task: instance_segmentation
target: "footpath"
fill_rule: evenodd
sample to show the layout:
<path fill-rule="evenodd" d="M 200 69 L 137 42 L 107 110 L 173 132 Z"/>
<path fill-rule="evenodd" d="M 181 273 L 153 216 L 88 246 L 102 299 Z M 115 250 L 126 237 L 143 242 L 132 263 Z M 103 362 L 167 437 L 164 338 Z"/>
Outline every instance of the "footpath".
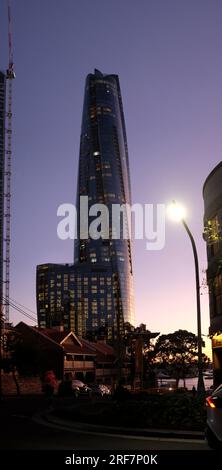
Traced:
<path fill-rule="evenodd" d="M 200 431 L 187 431 L 167 429 L 161 429 L 135 428 L 124 427 L 116 426 L 118 427 L 92 424 L 80 422 L 72 422 L 69 420 L 60 418 L 54 415 L 53 411 L 49 411 L 46 413 L 39 414 L 34 416 L 34 419 L 40 423 L 50 424 L 58 427 L 61 427 L 66 430 L 75 432 L 79 430 L 87 432 L 93 432 L 103 434 L 109 434 L 124 435 L 146 437 L 153 437 L 189 439 L 204 439 L 204 433 Z"/>

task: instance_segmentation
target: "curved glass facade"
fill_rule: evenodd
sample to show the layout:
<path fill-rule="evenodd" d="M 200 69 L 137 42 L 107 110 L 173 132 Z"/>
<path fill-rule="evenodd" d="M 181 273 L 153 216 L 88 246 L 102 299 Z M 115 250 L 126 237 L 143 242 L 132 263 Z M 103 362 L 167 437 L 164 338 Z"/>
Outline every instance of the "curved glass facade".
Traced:
<path fill-rule="evenodd" d="M 119 80 L 117 75 L 105 75 L 96 69 L 94 74 L 88 74 L 86 81 L 81 133 L 77 197 L 77 212 L 80 213 L 80 196 L 88 196 L 89 211 L 93 204 L 105 204 L 109 211 L 109 236 L 105 239 L 101 237 L 96 240 L 91 238 L 81 238 L 80 229 L 80 217 L 78 221 L 77 241 L 75 239 L 75 254 L 74 258 L 75 266 L 82 270 L 88 270 L 89 266 L 98 272 L 103 269 L 110 273 L 112 281 L 112 295 L 114 299 L 112 310 L 109 314 L 104 310 L 101 314 L 101 306 L 96 309 L 98 318 L 95 325 L 100 326 L 100 316 L 103 324 L 112 324 L 120 322 L 119 327 L 125 322 L 135 324 L 134 310 L 133 281 L 131 247 L 131 240 L 122 238 L 116 239 L 112 238 L 111 217 L 113 204 L 131 204 L 131 197 L 128 152 L 124 117 Z M 88 309 L 87 330 L 93 329 L 93 317 L 92 310 Z M 103 300 L 111 294 L 102 290 L 99 296 Z"/>

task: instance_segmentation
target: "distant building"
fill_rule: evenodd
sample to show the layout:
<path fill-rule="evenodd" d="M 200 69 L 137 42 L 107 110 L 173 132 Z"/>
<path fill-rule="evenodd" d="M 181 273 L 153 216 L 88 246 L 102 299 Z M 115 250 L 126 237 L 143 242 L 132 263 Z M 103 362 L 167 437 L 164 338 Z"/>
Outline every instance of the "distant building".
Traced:
<path fill-rule="evenodd" d="M 77 319 L 74 313 L 75 281 L 73 265 L 71 264 L 56 264 L 50 263 L 37 266 L 36 279 L 37 306 L 38 320 L 38 324 L 40 328 L 50 328 L 62 326 L 66 332 L 72 330 L 76 332 L 78 331 Z"/>
<path fill-rule="evenodd" d="M 40 327 L 54 327 L 62 325 L 66 331 L 73 330 L 77 335 L 95 340 L 104 338 L 110 342 L 118 342 L 120 337 L 124 334 L 124 322 L 135 324 L 133 285 L 131 239 L 123 239 L 123 224 L 121 224 L 120 237 L 116 239 L 112 238 L 111 223 L 108 239 L 81 238 L 80 221 L 80 196 L 88 196 L 88 210 L 94 203 L 103 203 L 112 215 L 112 204 L 131 204 L 129 165 L 126 133 L 119 79 L 117 75 L 106 75 L 95 69 L 95 74 L 89 74 L 86 80 L 81 132 L 77 197 L 78 220 L 77 225 L 77 238 L 75 242 L 74 265 L 43 264 L 37 267 L 37 303 L 38 323 Z"/>
<path fill-rule="evenodd" d="M 3 250 L 4 232 L 4 187 L 5 157 L 5 122 L 6 90 L 6 78 L 4 74 L 0 70 L 0 313 L 2 310 L 2 305 L 4 304 L 3 299 L 3 260 L 4 254 Z"/>
<path fill-rule="evenodd" d="M 31 354 L 32 359 L 37 365 L 41 376 L 46 370 L 54 370 L 58 379 L 62 379 L 66 373 L 71 374 L 73 378 L 82 380 L 87 383 L 91 383 L 95 382 L 99 383 L 112 384 L 117 381 L 118 375 L 118 369 L 116 353 L 113 347 L 101 341 L 93 342 L 80 338 L 71 331 L 67 332 L 53 328 L 39 329 L 26 324 L 22 321 L 14 328 L 21 336 L 21 343 L 26 354 Z M 122 375 L 127 382 L 129 379 L 130 369 L 128 364 L 124 363 L 122 369 Z"/>
<path fill-rule="evenodd" d="M 117 328 L 116 319 L 113 320 L 110 312 L 115 311 L 116 303 L 115 288 L 116 290 L 115 276 L 108 268 L 92 264 L 82 266 L 67 264 L 45 264 L 37 266 L 37 284 L 36 288 L 37 294 L 37 302 L 38 324 L 40 328 L 55 328 L 62 326 L 66 332 L 71 330 L 79 336 L 94 340 L 106 338 L 108 341 L 112 341 L 114 336 L 114 329 Z M 89 317 L 89 311 L 93 317 L 93 323 Z M 100 321 L 96 320 L 99 315 Z"/>
<path fill-rule="evenodd" d="M 213 363 L 215 384 L 222 383 L 222 161 L 211 171 L 204 184 L 203 190 L 204 206 L 204 238 L 207 244 L 207 256 L 208 260 L 207 281 L 209 288 L 210 316 L 210 324 L 209 333 L 212 338 Z"/>

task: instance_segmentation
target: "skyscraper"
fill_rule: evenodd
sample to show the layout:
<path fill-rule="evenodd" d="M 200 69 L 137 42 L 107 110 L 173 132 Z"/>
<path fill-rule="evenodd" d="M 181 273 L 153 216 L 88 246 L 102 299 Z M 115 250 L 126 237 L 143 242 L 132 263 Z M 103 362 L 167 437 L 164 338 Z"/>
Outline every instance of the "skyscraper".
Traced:
<path fill-rule="evenodd" d="M 113 204 L 125 205 L 131 203 L 128 151 L 123 110 L 119 80 L 117 75 L 105 75 L 96 69 L 94 74 L 89 74 L 86 80 L 80 143 L 79 168 L 77 190 L 77 238 L 75 242 L 74 265 L 58 265 L 48 264 L 37 266 L 37 300 L 38 322 L 40 327 L 55 326 L 61 322 L 66 329 L 71 328 L 80 336 L 86 336 L 90 339 L 104 338 L 111 342 L 117 340 L 124 330 L 124 323 L 135 324 L 134 311 L 133 284 L 131 249 L 131 241 L 120 237 L 113 240 L 111 222 L 107 239 L 101 237 L 94 239 L 89 236 L 83 237 L 80 228 L 81 223 L 80 202 L 81 196 L 88 196 L 88 210 L 95 204 L 104 204 L 108 209 L 111 216 Z M 122 224 L 121 235 L 123 231 Z"/>
<path fill-rule="evenodd" d="M 86 80 L 81 132 L 77 200 L 77 210 L 80 215 L 80 196 L 88 196 L 89 209 L 95 203 L 105 204 L 111 216 L 113 204 L 131 204 L 131 196 L 127 139 L 119 80 L 118 75 L 106 75 L 95 69 L 95 74 L 89 74 Z M 112 279 L 112 294 L 115 298 L 115 307 L 113 312 L 103 320 L 107 324 L 108 317 L 113 322 L 128 322 L 134 325 L 135 321 L 134 315 L 133 284 L 131 245 L 130 239 L 113 239 L 111 228 L 109 232 L 109 239 L 100 238 L 96 240 L 91 238 L 81 239 L 80 225 L 81 221 L 78 219 L 77 239 L 75 243 L 75 263 L 82 267 L 92 265 L 94 270 L 105 269 L 110 272 Z M 95 319 L 89 309 L 89 315 L 87 321 L 88 325 L 87 329 L 91 327 Z M 97 304 L 103 296 L 102 291 L 98 296 Z M 100 314 L 96 314 L 98 325 L 100 324 Z"/>
<path fill-rule="evenodd" d="M 0 72 L 0 312 L 2 307 L 3 301 L 3 256 L 4 228 L 4 175 L 5 167 L 4 163 L 5 151 L 5 107 L 6 85 L 6 81 L 4 73 Z"/>

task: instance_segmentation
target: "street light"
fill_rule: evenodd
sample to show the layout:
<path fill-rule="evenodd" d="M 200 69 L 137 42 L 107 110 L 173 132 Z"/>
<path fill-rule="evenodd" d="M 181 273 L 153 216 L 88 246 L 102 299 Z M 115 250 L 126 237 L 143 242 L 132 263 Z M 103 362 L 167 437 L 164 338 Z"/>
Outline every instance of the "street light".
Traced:
<path fill-rule="evenodd" d="M 201 323 L 201 319 L 200 298 L 200 294 L 199 271 L 199 267 L 197 251 L 194 239 L 192 234 L 184 218 L 186 216 L 186 212 L 185 208 L 173 201 L 168 208 L 168 213 L 171 219 L 182 222 L 183 225 L 190 239 L 193 251 L 195 267 L 196 291 L 197 318 L 197 327 L 198 349 L 198 381 L 197 390 L 198 396 L 205 392 L 205 389 L 203 377 L 203 371 L 202 350 L 202 346 Z"/>

